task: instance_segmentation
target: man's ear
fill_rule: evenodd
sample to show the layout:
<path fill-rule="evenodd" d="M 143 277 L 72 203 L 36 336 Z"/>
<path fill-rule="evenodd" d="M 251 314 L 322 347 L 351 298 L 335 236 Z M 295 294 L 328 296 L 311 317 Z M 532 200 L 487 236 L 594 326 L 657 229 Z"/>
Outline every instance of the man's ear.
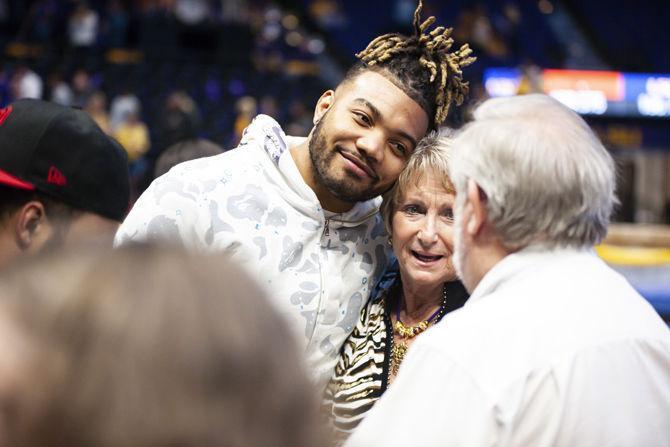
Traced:
<path fill-rule="evenodd" d="M 15 235 L 17 244 L 22 251 L 29 250 L 36 240 L 43 238 L 44 233 L 48 232 L 50 226 L 44 206 L 41 202 L 35 200 L 25 203 L 19 210 L 15 223 Z"/>
<path fill-rule="evenodd" d="M 327 90 L 327 91 L 323 93 L 317 102 L 314 113 L 313 120 L 313 124 L 316 125 L 321 119 L 326 112 L 332 105 L 334 103 L 335 91 L 331 90 Z"/>
<path fill-rule="evenodd" d="M 468 179 L 467 192 L 467 199 L 471 208 L 471 210 L 465 229 L 470 236 L 476 236 L 482 229 L 487 219 L 488 213 L 486 205 L 487 203 L 487 199 L 485 194 L 473 179 Z"/>

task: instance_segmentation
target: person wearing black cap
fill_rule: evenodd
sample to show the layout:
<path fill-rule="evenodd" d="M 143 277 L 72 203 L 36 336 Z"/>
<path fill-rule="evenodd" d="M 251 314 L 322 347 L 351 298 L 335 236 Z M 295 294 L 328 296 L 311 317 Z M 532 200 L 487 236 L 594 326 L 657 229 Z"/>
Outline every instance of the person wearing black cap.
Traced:
<path fill-rule="evenodd" d="M 117 142 L 105 134 L 85 112 L 38 100 L 20 100 L 0 110 L 0 269 L 20 255 L 35 253 L 72 241 L 91 240 L 111 245 L 114 233 L 127 212 L 130 196 L 126 154 Z"/>

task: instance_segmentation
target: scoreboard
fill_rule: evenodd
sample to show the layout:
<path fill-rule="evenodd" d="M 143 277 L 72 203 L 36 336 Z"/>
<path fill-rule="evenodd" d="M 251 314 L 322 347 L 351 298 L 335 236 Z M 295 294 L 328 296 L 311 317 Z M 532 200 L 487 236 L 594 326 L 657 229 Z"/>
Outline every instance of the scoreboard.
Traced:
<path fill-rule="evenodd" d="M 572 70 L 546 69 L 527 75 L 521 69 L 499 68 L 491 68 L 484 71 L 484 86 L 490 97 L 511 96 L 521 93 L 540 92 L 552 96 L 577 112 L 584 115 L 636 118 L 645 117 L 670 118 L 670 74 L 627 73 L 612 71 Z"/>

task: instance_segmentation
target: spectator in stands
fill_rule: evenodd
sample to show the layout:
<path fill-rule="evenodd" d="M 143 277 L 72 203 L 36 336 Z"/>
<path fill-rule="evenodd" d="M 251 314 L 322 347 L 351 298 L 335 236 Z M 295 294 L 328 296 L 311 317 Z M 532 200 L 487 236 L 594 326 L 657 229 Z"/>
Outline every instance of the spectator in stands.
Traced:
<path fill-rule="evenodd" d="M 168 147 L 180 141 L 197 137 L 200 126 L 200 119 L 199 112 L 195 103 L 191 97 L 183 91 L 178 90 L 169 94 L 165 103 L 165 110 L 160 116 L 158 127 L 156 133 L 157 146 L 154 152 L 156 158 Z"/>
<path fill-rule="evenodd" d="M 670 331 L 650 305 L 618 274 L 597 257 L 591 248 L 604 238 L 615 199 L 615 163 L 587 124 L 574 112 L 548 96 L 537 94 L 488 100 L 474 111 L 474 121 L 454 139 L 451 172 L 457 195 L 455 210 L 455 267 L 471 296 L 463 309 L 450 314 L 414 343 L 393 384 L 349 440 L 348 446 L 386 445 L 543 446 L 592 445 L 667 446 L 670 420 Z"/>
<path fill-rule="evenodd" d="M 35 99 L 41 99 L 43 91 L 43 82 L 40 76 L 26 65 L 21 63 L 14 71 L 10 82 L 11 96 L 13 100 L 30 98 Z"/>
<path fill-rule="evenodd" d="M 129 202 L 129 182 L 125 156 L 122 148 L 104 133 L 85 112 L 37 100 L 20 100 L 0 110 L 0 268 L 21 255 L 32 254 L 74 241 L 88 240 L 111 246 L 112 235 L 125 215 Z"/>
<path fill-rule="evenodd" d="M 87 70 L 83 68 L 79 68 L 74 73 L 72 77 L 72 90 L 74 96 L 72 106 L 83 108 L 94 90 L 90 76 Z"/>
<path fill-rule="evenodd" d="M 125 150 L 128 156 L 128 162 L 131 164 L 148 151 L 150 146 L 149 132 L 145 123 L 141 121 L 138 113 L 129 113 L 126 120 L 119 125 L 113 133 L 114 137 L 121 145 Z"/>
<path fill-rule="evenodd" d="M 202 139 L 193 139 L 176 143 L 161 154 L 156 163 L 154 174 L 155 179 L 166 173 L 173 167 L 183 162 L 200 158 L 212 156 L 221 154 L 224 150 L 222 147 L 208 140 Z"/>
<path fill-rule="evenodd" d="M 70 45 L 75 48 L 90 48 L 96 44 L 98 35 L 99 19 L 97 12 L 88 6 L 88 2 L 84 0 L 77 0 L 75 8 L 68 21 L 68 30 Z"/>
<path fill-rule="evenodd" d="M 126 120 L 128 115 L 132 113 L 139 114 L 141 105 L 139 100 L 132 90 L 132 89 L 126 86 L 121 91 L 119 95 L 115 96 L 111 102 L 110 111 L 110 125 L 113 132 L 122 122 Z"/>
<path fill-rule="evenodd" d="M 210 10 L 211 6 L 209 0 L 174 0 L 174 14 L 178 21 L 185 25 L 195 26 L 200 24 L 212 16 Z"/>
<path fill-rule="evenodd" d="M 129 24 L 129 19 L 128 14 L 124 7 L 123 3 L 119 0 L 112 0 L 107 2 L 107 13 L 104 19 L 104 29 L 107 46 L 114 48 L 126 47 L 127 43 L 127 39 Z"/>
<path fill-rule="evenodd" d="M 62 74 L 58 71 L 54 71 L 49 75 L 47 83 L 49 88 L 48 99 L 50 101 L 65 106 L 71 106 L 74 99 L 74 95 L 72 90 L 68 83 L 64 81 Z"/>
<path fill-rule="evenodd" d="M 287 133 L 291 135 L 302 136 L 306 136 L 310 132 L 312 125 L 312 117 L 305 103 L 301 100 L 293 99 L 290 104 L 288 113 L 289 115 L 289 123 L 287 127 Z"/>
<path fill-rule="evenodd" d="M 137 246 L 108 253 L 68 252 L 48 257 L 6 274 L 0 305 L 0 333 L 4 342 L 0 357 L 0 402 L 4 411 L 0 413 L 3 440 L 13 447 L 130 447 L 192 447 L 215 446 L 240 447 L 308 447 L 322 445 L 318 436 L 315 394 L 297 349 L 286 326 L 251 277 L 223 256 L 193 256 L 179 250 Z"/>
<path fill-rule="evenodd" d="M 58 22 L 59 2 L 55 0 L 39 0 L 32 2 L 19 32 L 19 36 L 27 38 L 30 42 L 37 42 L 41 44 L 49 45 L 55 37 L 54 32 L 56 30 Z"/>
<path fill-rule="evenodd" d="M 102 91 L 98 90 L 91 94 L 87 101 L 84 109 L 101 129 L 107 134 L 111 134 L 111 130 L 109 116 L 107 112 L 106 101 L 106 96 Z"/>
<path fill-rule="evenodd" d="M 396 34 L 379 37 L 358 55 L 362 62 L 353 67 L 338 88 L 324 92 L 316 104 L 313 120 L 315 126 L 307 138 L 288 139 L 276 121 L 266 116 L 258 116 L 245 132 L 239 148 L 222 155 L 184 163 L 154 182 L 138 201 L 116 236 L 117 245 L 147 239 L 168 239 L 198 250 L 227 251 L 261 276 L 264 285 L 272 289 L 275 305 L 284 312 L 307 354 L 315 378 L 325 381 L 331 376 L 340 347 L 354 326 L 371 286 L 386 266 L 388 246 L 383 224 L 378 214 L 380 194 L 391 188 L 420 139 L 443 122 L 452 103 L 460 103 L 468 91 L 460 69 L 473 61 L 467 45 L 452 53 L 448 29 L 427 30 L 435 18 L 420 23 L 421 1 L 415 16 L 415 35 L 408 37 Z"/>
<path fill-rule="evenodd" d="M 244 96 L 236 102 L 235 107 L 237 113 L 234 124 L 235 144 L 239 143 L 242 137 L 244 131 L 251 123 L 257 112 L 257 103 L 256 99 L 250 96 Z"/>

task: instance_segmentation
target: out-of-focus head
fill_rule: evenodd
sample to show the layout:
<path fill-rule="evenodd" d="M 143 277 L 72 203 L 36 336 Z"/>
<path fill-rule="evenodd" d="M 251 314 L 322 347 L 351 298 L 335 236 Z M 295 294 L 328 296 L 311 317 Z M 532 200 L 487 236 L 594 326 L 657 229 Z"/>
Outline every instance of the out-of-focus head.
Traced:
<path fill-rule="evenodd" d="M 419 144 L 394 186 L 384 197 L 381 213 L 390 236 L 394 251 L 399 263 L 403 283 L 410 281 L 437 284 L 455 279 L 456 275 L 452 264 L 453 246 L 453 236 L 452 232 L 455 192 L 449 177 L 451 142 L 450 131 L 445 129 L 440 133 L 434 132 L 425 137 Z"/>
<path fill-rule="evenodd" d="M 0 391 L 6 388 L 0 408 L 12 411 L 0 414 L 5 438 L 12 447 L 55 446 L 83 447 L 262 446 L 303 446 L 316 445 L 316 401 L 292 333 L 251 278 L 223 256 L 197 256 L 180 250 L 143 246 L 128 246 L 111 253 L 71 252 L 45 258 L 12 270 L 0 290 L 0 334 L 4 328 L 25 344 L 24 355 L 8 357 L 11 362 L 0 361 Z M 26 381 L 6 373 L 7 382 L 3 384 L 2 365 L 9 372 L 20 370 Z"/>
<path fill-rule="evenodd" d="M 322 95 L 317 104 L 314 116 L 315 126 L 310 136 L 309 151 L 317 182 L 334 197 L 343 202 L 350 203 L 367 200 L 386 191 L 393 185 L 419 140 L 431 129 L 437 128 L 445 119 L 452 103 L 461 104 L 467 93 L 469 84 L 462 79 L 462 68 L 475 61 L 467 44 L 452 52 L 451 30 L 440 27 L 427 31 L 436 19 L 431 17 L 422 23 L 420 17 L 422 6 L 421 0 L 414 16 L 415 33 L 410 37 L 395 33 L 381 36 L 372 41 L 357 57 L 361 60 L 347 74 L 335 91 L 329 90 Z"/>
<path fill-rule="evenodd" d="M 0 111 L 0 213 L 0 266 L 23 252 L 30 253 L 40 251 L 46 246 L 60 245 L 67 240 L 74 240 L 105 237 L 111 248 L 112 234 L 125 215 L 130 197 L 127 162 L 125 152 L 116 142 L 104 133 L 86 112 L 38 100 L 19 100 Z"/>
<path fill-rule="evenodd" d="M 606 234 L 611 212 L 615 202 L 615 172 L 613 160 L 597 137 L 580 116 L 557 101 L 545 95 L 535 94 L 523 96 L 491 99 L 481 104 L 474 112 L 474 120 L 455 137 L 451 176 L 458 194 L 457 215 L 466 200 L 469 181 L 473 181 L 486 205 L 487 219 L 501 244 L 510 252 L 532 244 L 541 244 L 547 247 L 561 246 L 584 247 L 592 246 L 602 240 Z"/>
<path fill-rule="evenodd" d="M 203 139 L 191 139 L 179 142 L 171 146 L 160 155 L 156 163 L 154 177 L 156 178 L 168 172 L 173 167 L 183 162 L 195 159 L 221 154 L 224 150 L 221 146 L 209 140 Z"/>

